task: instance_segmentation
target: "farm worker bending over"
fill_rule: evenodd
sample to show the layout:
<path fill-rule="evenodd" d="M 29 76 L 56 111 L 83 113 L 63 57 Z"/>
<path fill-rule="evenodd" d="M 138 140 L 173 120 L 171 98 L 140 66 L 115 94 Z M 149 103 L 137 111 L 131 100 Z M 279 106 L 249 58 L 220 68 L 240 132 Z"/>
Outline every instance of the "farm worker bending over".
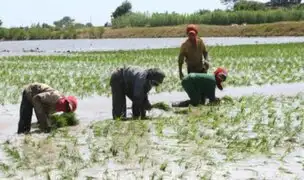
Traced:
<path fill-rule="evenodd" d="M 34 108 L 34 110 L 41 130 L 45 132 L 50 132 L 51 124 L 49 117 L 50 114 L 57 112 L 74 112 L 77 107 L 77 99 L 73 96 L 68 96 L 66 97 L 58 91 L 47 85 L 42 83 L 33 83 L 28 85 L 24 88 L 22 96 L 22 100 L 20 108 L 20 118 L 18 126 L 18 134 L 22 133 L 26 133 L 30 132 L 31 126 L 32 113 Z"/>
<path fill-rule="evenodd" d="M 190 100 L 174 103 L 171 105 L 174 107 L 186 107 L 190 105 L 196 106 L 200 104 L 205 104 L 205 97 L 207 97 L 208 98 L 210 102 L 215 102 L 219 101 L 219 99 L 215 97 L 215 91 L 217 86 L 220 90 L 224 90 L 221 83 L 225 81 L 227 77 L 227 72 L 226 70 L 222 68 L 218 68 L 214 73 L 215 74 L 199 73 L 191 73 L 185 77 L 182 81 L 182 86 L 188 95 L 190 99 Z"/>
<path fill-rule="evenodd" d="M 138 67 L 124 67 L 120 68 L 113 72 L 110 80 L 110 84 L 112 93 L 112 113 L 113 119 L 119 118 L 126 119 L 126 95 L 132 102 L 132 108 L 133 118 L 140 118 L 138 117 L 145 118 L 146 116 L 146 110 L 151 110 L 151 105 L 148 99 L 148 93 L 152 88 L 154 86 L 158 86 L 164 81 L 165 75 L 160 69 L 156 68 L 147 69 L 145 70 Z"/>
<path fill-rule="evenodd" d="M 192 24 L 191 24 L 187 26 L 186 32 L 188 36 L 188 39 L 181 45 L 180 52 L 178 57 L 179 75 L 181 80 L 182 80 L 184 76 L 182 70 L 182 66 L 184 62 L 185 61 L 187 65 L 188 74 L 191 73 L 207 73 L 207 72 L 209 68 L 208 57 L 208 53 L 207 51 L 204 43 L 200 37 L 198 37 L 198 31 L 196 26 Z M 203 56 L 205 61 L 203 63 Z"/>

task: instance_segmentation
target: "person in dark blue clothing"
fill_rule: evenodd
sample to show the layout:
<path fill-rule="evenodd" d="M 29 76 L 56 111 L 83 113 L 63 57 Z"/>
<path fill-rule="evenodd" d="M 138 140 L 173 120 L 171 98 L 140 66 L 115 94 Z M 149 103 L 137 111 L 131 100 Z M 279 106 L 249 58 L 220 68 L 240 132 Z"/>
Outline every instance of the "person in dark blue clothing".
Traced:
<path fill-rule="evenodd" d="M 148 98 L 148 93 L 152 88 L 153 86 L 157 86 L 161 84 L 165 78 L 165 74 L 158 68 L 142 69 L 138 67 L 125 67 L 117 69 L 113 72 L 110 81 L 111 90 L 112 94 L 112 115 L 114 120 L 118 118 L 125 119 L 126 117 L 126 96 L 132 101 L 132 110 L 133 118 L 146 118 L 146 111 L 152 108 Z"/>

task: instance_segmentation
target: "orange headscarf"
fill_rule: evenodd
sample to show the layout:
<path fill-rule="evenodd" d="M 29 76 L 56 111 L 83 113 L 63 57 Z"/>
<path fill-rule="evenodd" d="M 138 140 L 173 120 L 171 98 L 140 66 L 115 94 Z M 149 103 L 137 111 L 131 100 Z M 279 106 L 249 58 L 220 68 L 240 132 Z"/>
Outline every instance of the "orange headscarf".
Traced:
<path fill-rule="evenodd" d="M 196 46 L 197 42 L 197 38 L 198 30 L 196 26 L 197 25 L 191 24 L 189 24 L 186 29 L 186 32 L 189 37 L 189 34 L 193 34 L 195 36 L 194 43 Z"/>
<path fill-rule="evenodd" d="M 198 34 L 198 30 L 196 25 L 192 24 L 189 24 L 187 27 L 186 32 L 187 34 L 192 33 L 194 33 L 196 36 Z"/>

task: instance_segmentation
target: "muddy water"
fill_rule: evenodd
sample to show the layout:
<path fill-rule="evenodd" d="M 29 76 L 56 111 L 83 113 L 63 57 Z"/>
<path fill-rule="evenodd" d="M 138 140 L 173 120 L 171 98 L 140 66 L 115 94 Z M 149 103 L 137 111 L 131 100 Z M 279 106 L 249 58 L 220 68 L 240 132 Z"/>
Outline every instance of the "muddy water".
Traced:
<path fill-rule="evenodd" d="M 42 40 L 20 41 L 8 41 L 0 42 L 0 56 L 7 55 L 19 55 L 26 54 L 31 55 L 48 53 L 72 51 L 94 51 L 117 50 L 144 49 L 164 48 L 179 47 L 181 43 L 186 39 L 184 38 L 133 38 L 129 39 L 89 39 L 67 40 Z M 203 37 L 203 39 L 208 46 L 221 45 L 232 45 L 255 44 L 270 44 L 281 43 L 300 42 L 304 42 L 304 37 Z"/>
<path fill-rule="evenodd" d="M 221 91 L 217 89 L 216 94 L 218 97 L 222 97 L 226 95 L 233 97 L 248 96 L 258 94 L 269 96 L 273 95 L 276 96 L 284 95 L 289 96 L 297 95 L 299 93 L 304 92 L 304 83 L 291 83 L 289 84 L 278 84 L 258 86 L 240 87 L 228 87 Z M 81 121 L 81 122 L 86 124 L 92 121 L 97 120 L 111 119 L 111 110 L 112 106 L 111 97 L 96 96 L 92 96 L 81 100 L 79 100 L 79 106 L 77 111 L 77 115 Z M 8 135 L 12 135 L 16 132 L 19 115 L 19 104 L 15 105 L 4 105 L 0 106 L 0 139 L 4 139 Z M 170 103 L 187 99 L 189 98 L 185 92 L 162 92 L 164 93 L 153 94 L 155 93 L 150 94 L 149 98 L 151 103 L 163 101 L 163 102 Z M 148 113 L 153 116 L 160 115 L 164 112 L 158 110 L 154 110 Z M 131 107 L 131 102 L 127 99 L 128 107 Z M 36 122 L 36 118 L 33 114 L 32 122 Z M 128 108 L 128 114 L 130 115 L 131 111 Z"/>

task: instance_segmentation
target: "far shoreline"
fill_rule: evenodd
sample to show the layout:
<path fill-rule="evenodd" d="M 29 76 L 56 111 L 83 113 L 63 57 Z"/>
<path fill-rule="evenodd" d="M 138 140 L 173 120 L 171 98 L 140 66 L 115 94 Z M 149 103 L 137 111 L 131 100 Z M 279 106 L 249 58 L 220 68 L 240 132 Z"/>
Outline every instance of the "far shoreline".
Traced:
<path fill-rule="evenodd" d="M 304 21 L 289 21 L 287 22 L 282 22 L 259 24 L 249 24 L 235 25 L 237 24 L 227 26 L 217 25 L 198 25 L 199 31 L 199 36 L 204 37 L 267 37 L 273 37 L 284 36 L 288 37 L 293 36 L 304 36 Z M 114 29 L 106 27 L 102 37 L 104 39 L 109 39 L 132 38 L 179 38 L 186 37 L 185 31 L 186 25 L 179 25 L 177 26 L 148 27 L 134 27 Z"/>
<path fill-rule="evenodd" d="M 75 36 L 70 36 L 63 38 L 62 36 L 54 37 L 42 38 L 6 39 L 0 39 L 0 42 L 11 41 L 30 41 L 53 40 L 87 40 L 100 39 L 104 40 L 119 39 L 154 38 L 156 39 L 161 38 L 186 38 L 186 34 L 185 30 L 187 25 L 178 25 L 176 26 L 145 27 L 135 27 L 117 28 L 117 29 L 110 27 L 97 27 L 77 29 Z M 197 25 L 199 30 L 198 36 L 202 37 L 218 38 L 229 37 L 235 37 L 239 38 L 246 37 L 246 38 L 253 37 L 257 38 L 274 37 L 295 37 L 304 36 L 304 21 L 288 21 L 286 22 L 265 23 L 261 24 L 243 24 L 239 25 L 235 24 L 231 25 L 205 25 L 203 24 Z M 103 29 L 100 35 L 94 37 L 90 36 L 89 32 L 97 29 Z"/>

